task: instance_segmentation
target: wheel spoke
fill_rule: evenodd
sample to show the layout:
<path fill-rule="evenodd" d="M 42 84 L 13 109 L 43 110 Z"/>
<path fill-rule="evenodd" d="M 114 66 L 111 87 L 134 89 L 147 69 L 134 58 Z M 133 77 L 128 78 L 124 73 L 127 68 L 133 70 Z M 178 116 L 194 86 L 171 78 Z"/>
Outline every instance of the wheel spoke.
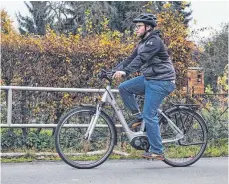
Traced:
<path fill-rule="evenodd" d="M 99 165 L 105 161 L 111 153 L 113 149 L 114 145 L 114 131 L 112 126 L 111 128 L 111 123 L 104 114 L 100 115 L 94 130 L 91 136 L 90 140 L 85 140 L 84 136 L 88 128 L 84 126 L 73 127 L 75 126 L 68 127 L 64 125 L 71 124 L 78 124 L 82 125 L 89 124 L 93 114 L 91 109 L 82 109 L 80 110 L 76 109 L 75 111 L 71 111 L 65 115 L 60 122 L 57 129 L 55 136 L 55 140 L 57 151 L 63 160 L 68 164 L 74 167 L 79 168 L 91 168 Z"/>
<path fill-rule="evenodd" d="M 175 110 L 171 111 L 166 115 L 182 130 L 184 134 L 183 138 L 175 142 L 168 142 L 164 144 L 165 160 L 166 163 L 173 166 L 187 166 L 192 164 L 198 160 L 201 156 L 206 148 L 207 140 L 207 136 L 206 127 L 203 119 L 194 112 L 195 111 L 184 109 Z M 162 139 L 171 139 L 176 136 L 168 124 L 162 122 L 166 121 L 163 117 L 160 119 L 161 131 Z"/>

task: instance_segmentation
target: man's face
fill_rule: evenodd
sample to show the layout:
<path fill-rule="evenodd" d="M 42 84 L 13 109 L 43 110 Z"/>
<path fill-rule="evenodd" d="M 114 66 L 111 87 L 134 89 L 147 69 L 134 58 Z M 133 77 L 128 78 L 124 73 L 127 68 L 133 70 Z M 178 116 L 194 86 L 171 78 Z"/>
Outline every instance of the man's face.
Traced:
<path fill-rule="evenodd" d="M 139 37 L 143 35 L 144 34 L 146 30 L 145 29 L 145 24 L 143 23 L 136 23 L 135 28 L 136 35 Z"/>

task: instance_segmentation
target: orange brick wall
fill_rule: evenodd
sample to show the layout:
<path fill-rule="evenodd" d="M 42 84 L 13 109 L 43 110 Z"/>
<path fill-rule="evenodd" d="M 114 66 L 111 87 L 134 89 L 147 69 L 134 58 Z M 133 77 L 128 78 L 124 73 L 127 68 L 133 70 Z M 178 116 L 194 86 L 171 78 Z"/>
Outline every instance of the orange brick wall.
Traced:
<path fill-rule="evenodd" d="M 189 93 L 192 94 L 203 94 L 204 92 L 204 72 L 200 70 L 194 69 L 189 69 L 187 74 L 188 78 L 188 86 L 187 84 L 189 91 Z"/>

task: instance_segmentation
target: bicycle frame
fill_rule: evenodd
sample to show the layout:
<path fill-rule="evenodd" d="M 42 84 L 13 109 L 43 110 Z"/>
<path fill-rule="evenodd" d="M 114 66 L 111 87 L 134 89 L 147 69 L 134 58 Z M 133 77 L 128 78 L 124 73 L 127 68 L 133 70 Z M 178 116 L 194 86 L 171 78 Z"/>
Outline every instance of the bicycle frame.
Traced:
<path fill-rule="evenodd" d="M 139 132 L 134 132 L 130 130 L 121 110 L 118 105 L 112 92 L 111 91 L 111 87 L 109 84 L 106 88 L 106 90 L 102 97 L 101 102 L 97 104 L 96 111 L 96 112 L 92 117 L 91 121 L 85 135 L 85 139 L 91 140 L 90 139 L 97 121 L 101 112 L 102 105 L 100 104 L 103 104 L 107 102 L 112 106 L 117 116 L 125 131 L 130 142 L 136 137 L 143 136 L 147 136 L 145 131 L 145 124 L 143 120 L 143 124 L 142 122 L 140 130 Z M 170 127 L 171 127 L 175 134 L 176 135 L 174 139 L 164 139 L 163 138 L 162 143 L 174 142 L 179 140 L 183 138 L 184 135 L 183 134 L 181 130 L 161 111 L 163 110 L 158 109 L 158 113 L 162 115 L 167 120 Z"/>

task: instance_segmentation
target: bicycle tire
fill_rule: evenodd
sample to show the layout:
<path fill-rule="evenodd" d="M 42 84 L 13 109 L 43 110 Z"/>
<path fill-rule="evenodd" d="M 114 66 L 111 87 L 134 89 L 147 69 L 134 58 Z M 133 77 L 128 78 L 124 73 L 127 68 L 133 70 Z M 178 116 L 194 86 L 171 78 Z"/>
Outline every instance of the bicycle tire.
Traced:
<path fill-rule="evenodd" d="M 90 169 L 98 166 L 105 162 L 112 152 L 115 145 L 117 141 L 117 135 L 115 127 L 111 119 L 105 112 L 101 111 L 100 118 L 101 118 L 100 123 L 103 119 L 103 123 L 107 125 L 107 133 L 109 133 L 109 139 L 108 143 L 107 148 L 101 157 L 98 156 L 98 152 L 90 150 L 91 151 L 86 153 L 82 153 L 85 146 L 80 144 L 82 142 L 83 138 L 76 139 L 76 135 L 80 135 L 80 132 L 86 131 L 87 127 L 86 128 L 76 129 L 76 128 L 72 131 L 68 131 L 68 128 L 62 126 L 67 122 L 71 120 L 71 125 L 74 121 L 76 122 L 82 121 L 84 117 L 83 113 L 87 114 L 87 113 L 91 114 L 91 115 L 95 113 L 95 107 L 79 107 L 71 110 L 62 116 L 59 121 L 55 133 L 55 146 L 57 152 L 64 162 L 71 166 L 75 168 L 82 169 Z M 96 126 L 89 144 L 92 144 L 94 140 L 93 135 L 99 132 Z M 77 150 L 78 148 L 77 153 L 73 153 L 70 157 L 69 151 Z M 98 145 L 95 144 L 87 146 L 92 149 Z M 78 121 L 75 115 L 80 115 L 81 112 L 82 116 L 83 117 L 79 116 L 79 121 Z M 66 132 L 66 136 L 61 136 L 61 132 Z M 94 157 L 92 159 L 89 154 L 95 153 Z M 62 142 L 66 144 L 68 146 L 62 146 Z M 92 163 L 87 162 L 91 159 Z M 103 129 L 104 136 L 106 132 Z M 61 141 L 67 138 L 67 141 Z M 88 155 L 89 159 L 85 157 L 83 157 Z M 71 144 L 73 148 L 69 148 Z M 81 146 L 76 146 L 75 144 L 79 145 Z M 94 160 L 98 157 L 98 160 Z M 102 140 L 101 136 L 99 139 Z M 88 119 L 85 114 L 86 119 Z M 84 134 L 82 132 L 82 137 Z M 101 144 L 97 146 L 102 146 Z M 81 162 L 86 162 L 86 164 Z M 75 142 L 73 141 L 75 138 Z M 68 142 L 72 141 L 72 143 Z"/>
<path fill-rule="evenodd" d="M 179 115 L 180 119 L 180 121 L 175 120 L 175 124 L 181 129 L 184 134 L 184 138 L 174 143 L 166 143 L 164 144 L 165 152 L 165 158 L 164 162 L 169 165 L 175 167 L 184 167 L 189 166 L 193 164 L 198 160 L 200 159 L 204 152 L 206 148 L 208 139 L 207 136 L 207 127 L 205 121 L 200 114 L 199 114 L 193 110 L 186 107 L 177 107 L 167 110 L 166 112 L 166 116 L 168 116 L 174 123 L 174 119 Z M 169 126 L 166 125 L 166 121 L 164 117 L 162 116 L 161 116 L 159 121 L 161 128 L 161 132 L 162 140 L 165 136 L 165 135 L 169 136 Z M 188 143 L 191 139 L 197 139 L 197 135 L 193 138 L 188 137 L 189 134 L 194 135 L 198 133 L 199 132 L 201 132 L 200 139 L 195 143 Z M 185 121 L 186 121 L 190 120 L 186 118 L 192 117 L 189 119 L 193 119 L 189 122 L 182 122 L 182 118 L 186 117 Z M 163 126 L 167 127 L 167 129 L 163 130 Z M 184 150 L 189 146 L 190 146 L 189 149 Z M 178 143 L 177 147 L 176 148 L 176 144 Z M 184 144 L 185 140 L 187 143 L 185 143 Z M 192 155 L 195 153 L 195 156 Z M 183 161 L 181 160 L 184 159 Z"/>

